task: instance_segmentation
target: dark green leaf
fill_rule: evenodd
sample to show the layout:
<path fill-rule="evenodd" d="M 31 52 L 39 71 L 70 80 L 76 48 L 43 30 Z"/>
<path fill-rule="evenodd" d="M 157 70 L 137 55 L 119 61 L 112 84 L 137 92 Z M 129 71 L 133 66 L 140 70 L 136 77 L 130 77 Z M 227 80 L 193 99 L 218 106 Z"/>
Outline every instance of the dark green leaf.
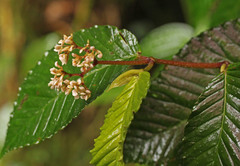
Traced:
<path fill-rule="evenodd" d="M 91 102 L 104 91 L 105 88 L 120 74 L 128 67 L 126 66 L 116 66 L 98 65 L 90 72 L 84 78 L 86 84 L 92 92 L 92 97 L 86 102 L 82 100 L 74 100 L 74 97 L 70 95 L 67 96 L 63 93 L 59 93 L 49 88 L 48 85 L 51 75 L 49 70 L 54 66 L 54 62 L 58 60 L 58 54 L 50 50 L 28 75 L 19 90 L 19 97 L 15 103 L 14 110 L 11 117 L 4 146 L 0 155 L 0 157 L 4 155 L 7 152 L 14 149 L 25 146 L 38 143 L 46 138 L 49 138 L 59 130 L 65 127 L 72 119 L 78 115 L 85 106 Z M 103 59 L 108 60 L 130 60 L 135 59 L 139 50 L 137 42 L 134 36 L 129 32 L 125 30 L 119 30 L 115 27 L 107 26 L 98 26 L 88 29 L 84 29 L 74 34 L 73 38 L 76 44 L 83 47 L 89 39 L 91 45 L 93 45 L 103 53 Z M 72 73 L 75 71 L 69 62 L 66 68 Z M 79 72 L 78 68 L 75 72 Z"/>
<path fill-rule="evenodd" d="M 139 75 L 133 76 L 130 82 L 126 85 L 124 89 L 114 102 L 112 106 L 108 111 L 104 124 L 101 128 L 101 133 L 99 137 L 95 141 L 95 146 L 93 150 L 91 150 L 93 157 L 91 164 L 100 165 L 98 166 L 108 165 L 112 165 L 114 166 L 119 165 L 124 165 L 123 158 L 123 143 L 125 139 L 128 128 L 132 120 L 134 115 L 138 110 L 142 102 L 142 99 L 146 96 L 148 88 L 149 88 L 150 74 L 142 71 Z"/>
<path fill-rule="evenodd" d="M 168 66 L 166 70 L 162 71 L 157 78 L 152 81 L 150 90 L 139 111 L 136 115 L 129 129 L 124 146 L 124 156 L 126 162 L 132 162 L 147 163 L 150 165 L 154 165 L 157 163 L 162 163 L 166 164 L 176 158 L 175 155 L 176 148 L 183 136 L 183 128 L 199 95 L 200 95 L 211 80 L 219 73 L 219 69 L 193 69 L 170 66 Z M 174 60 L 196 62 L 217 62 L 225 60 L 232 62 L 240 62 L 240 48 L 238 43 L 240 43 L 240 20 L 237 21 L 229 22 L 221 26 L 205 32 L 199 36 L 192 39 L 181 51 L 178 55 L 174 57 Z"/>
<path fill-rule="evenodd" d="M 188 124 L 185 130 L 185 134 L 184 139 L 180 153 L 184 161 L 183 165 L 191 165 L 195 166 L 210 165 L 240 165 L 240 93 L 240 65 L 230 65 L 226 72 L 224 72 L 212 80 L 198 100 L 197 104 L 195 105 Z"/>
<path fill-rule="evenodd" d="M 32 42 L 28 44 L 26 48 L 24 49 L 21 62 L 20 73 L 21 81 L 26 76 L 28 71 L 33 68 L 38 61 L 46 51 L 51 49 L 60 39 L 60 37 L 55 33 L 51 33 L 47 35 L 32 41 Z"/>

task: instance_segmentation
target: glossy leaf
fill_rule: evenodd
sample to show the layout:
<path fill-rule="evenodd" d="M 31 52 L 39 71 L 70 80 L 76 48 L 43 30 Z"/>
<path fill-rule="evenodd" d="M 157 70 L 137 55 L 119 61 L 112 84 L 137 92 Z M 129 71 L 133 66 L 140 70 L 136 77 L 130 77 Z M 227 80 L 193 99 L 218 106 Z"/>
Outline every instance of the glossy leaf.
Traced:
<path fill-rule="evenodd" d="M 142 106 L 136 115 L 129 129 L 124 146 L 124 153 L 125 161 L 128 162 L 147 163 L 149 165 L 164 164 L 166 165 L 176 159 L 176 150 L 183 136 L 183 129 L 194 105 L 200 95 L 208 84 L 215 76 L 219 74 L 219 69 L 196 69 L 168 66 L 165 70 L 159 73 L 159 76 L 152 81 L 150 89 L 146 99 L 143 102 Z M 192 39 L 181 51 L 178 55 L 173 58 L 174 60 L 196 62 L 217 62 L 227 60 L 232 63 L 240 61 L 240 47 L 238 43 L 240 43 L 240 20 L 230 21 L 221 26 L 205 32 L 199 36 Z"/>
<path fill-rule="evenodd" d="M 0 156 L 1 157 L 7 152 L 14 149 L 25 146 L 38 143 L 46 138 L 49 138 L 59 130 L 65 127 L 74 117 L 78 116 L 84 107 L 91 102 L 104 91 L 104 90 L 113 80 L 127 68 L 127 66 L 116 66 L 98 65 L 90 72 L 84 78 L 86 84 L 92 92 L 92 97 L 86 102 L 82 100 L 75 100 L 73 96 L 51 90 L 48 86 L 49 81 L 52 76 L 49 70 L 54 66 L 54 62 L 58 60 L 58 54 L 52 51 L 50 51 L 45 53 L 45 55 L 41 61 L 39 61 L 34 69 L 30 71 L 23 84 L 19 89 L 19 93 L 17 101 L 14 104 L 14 109 L 10 120 L 5 143 Z M 131 60 L 136 58 L 139 48 L 135 37 L 129 32 L 125 30 L 119 30 L 115 27 L 107 26 L 96 26 L 89 29 L 84 29 L 73 34 L 73 39 L 77 45 L 82 46 L 86 44 L 88 39 L 90 43 L 103 53 L 103 59 L 108 60 Z M 65 67 L 70 73 L 79 72 L 79 69 L 74 69 L 69 62 Z"/>
<path fill-rule="evenodd" d="M 188 125 L 186 126 L 184 139 L 180 153 L 184 160 L 183 165 L 192 165 L 196 166 L 205 165 L 240 165 L 240 118 L 240 64 L 236 65 L 230 65 L 227 70 L 212 80 L 198 100 L 197 104 L 194 107 L 193 112 L 190 117 Z"/>
<path fill-rule="evenodd" d="M 100 165 L 98 166 L 107 165 L 112 165 L 114 166 L 119 165 L 124 165 L 123 158 L 123 145 L 126 135 L 129 126 L 132 120 L 134 115 L 138 110 L 143 99 L 146 95 L 149 87 L 150 74 L 147 72 L 142 72 L 137 76 L 133 76 L 131 80 L 125 87 L 119 96 L 117 97 L 112 106 L 108 111 L 103 125 L 101 128 L 101 133 L 99 137 L 95 141 L 95 147 L 91 151 L 93 158 L 91 161 L 91 164 Z"/>

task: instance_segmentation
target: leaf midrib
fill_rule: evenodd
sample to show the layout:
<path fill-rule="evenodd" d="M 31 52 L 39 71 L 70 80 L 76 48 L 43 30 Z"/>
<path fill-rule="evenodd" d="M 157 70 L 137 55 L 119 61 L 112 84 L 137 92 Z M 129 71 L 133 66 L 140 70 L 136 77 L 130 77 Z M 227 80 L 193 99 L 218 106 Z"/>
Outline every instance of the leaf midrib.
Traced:
<path fill-rule="evenodd" d="M 129 112 L 125 111 L 124 112 L 123 118 L 124 116 L 121 126 L 121 132 L 119 134 L 120 138 L 119 136 L 120 141 L 121 139 L 120 143 L 117 148 L 120 150 L 118 153 L 123 153 L 123 140 L 122 140 L 124 132 L 125 128 L 124 126 L 126 126 L 126 117 L 128 113 Z M 127 110 L 129 110 L 129 108 L 132 108 L 132 99 L 133 100 L 135 95 L 135 91 L 137 87 L 136 87 L 138 82 L 138 78 L 137 77 L 134 81 L 136 82 L 131 86 L 131 89 L 127 92 L 130 93 L 131 93 L 133 97 L 130 97 L 130 100 L 126 101 L 128 102 Z M 120 162 L 123 162 L 123 158 L 120 160 L 118 160 L 118 164 Z M 131 109 L 130 111 L 133 113 L 133 110 Z M 125 134 L 126 134 L 126 131 L 125 130 Z"/>
<path fill-rule="evenodd" d="M 225 120 L 226 113 L 227 109 L 226 111 L 227 96 L 227 70 L 225 70 L 224 73 L 224 99 L 223 108 L 222 119 L 220 131 L 218 139 L 218 142 L 216 148 L 217 146 L 217 155 L 220 157 L 218 158 L 220 163 L 222 163 L 221 160 L 221 158 L 219 154 L 219 149 L 218 151 L 220 143 L 222 139 L 223 129 L 224 131 L 223 127 Z M 230 162 L 233 163 L 232 159 L 230 157 Z"/>

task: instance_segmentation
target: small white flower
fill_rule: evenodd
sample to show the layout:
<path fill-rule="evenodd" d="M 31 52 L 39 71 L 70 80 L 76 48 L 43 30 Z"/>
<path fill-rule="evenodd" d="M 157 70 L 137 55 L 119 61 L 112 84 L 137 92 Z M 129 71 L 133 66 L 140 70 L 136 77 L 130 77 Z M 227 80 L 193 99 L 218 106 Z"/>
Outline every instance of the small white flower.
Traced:
<path fill-rule="evenodd" d="M 103 56 L 103 54 L 101 53 L 96 56 L 101 59 Z"/>
<path fill-rule="evenodd" d="M 78 85 L 81 85 L 82 82 L 81 79 L 78 79 L 77 82 Z"/>
<path fill-rule="evenodd" d="M 62 65 L 68 64 L 67 63 L 68 59 L 68 55 L 66 54 L 61 54 L 60 53 L 59 58 L 62 63 Z"/>

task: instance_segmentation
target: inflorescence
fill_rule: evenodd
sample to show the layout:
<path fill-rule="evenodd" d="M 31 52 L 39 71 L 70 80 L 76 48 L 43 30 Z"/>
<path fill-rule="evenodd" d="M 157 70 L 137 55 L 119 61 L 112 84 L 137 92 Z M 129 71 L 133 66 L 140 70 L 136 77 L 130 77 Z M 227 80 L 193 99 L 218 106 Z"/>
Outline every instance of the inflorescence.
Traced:
<path fill-rule="evenodd" d="M 70 77 L 77 74 L 70 74 L 64 71 L 63 67 L 59 65 L 57 61 L 55 63 L 55 67 L 54 67 L 50 69 L 50 73 L 54 76 L 48 84 L 49 85 L 51 89 L 55 89 L 55 90 L 64 92 L 68 96 L 71 92 L 75 99 L 79 99 L 80 98 L 86 100 L 91 97 L 91 92 L 86 86 L 84 83 L 83 76 L 88 72 L 94 67 L 94 61 L 96 57 L 101 59 L 103 55 L 101 51 L 96 49 L 95 47 L 90 45 L 88 40 L 86 45 L 84 47 L 80 47 L 75 44 L 73 40 L 73 36 L 72 34 L 69 36 L 64 35 L 62 41 L 61 39 L 55 47 L 54 51 L 58 53 L 59 57 L 60 62 L 61 61 L 62 65 L 66 65 L 68 63 L 69 55 L 71 54 L 73 58 L 72 57 L 72 62 L 71 64 L 72 66 L 80 68 L 81 74 L 78 75 L 82 78 L 80 78 L 75 81 L 76 80 L 69 80 Z M 79 54 L 73 53 L 71 52 L 75 49 L 79 49 Z"/>

